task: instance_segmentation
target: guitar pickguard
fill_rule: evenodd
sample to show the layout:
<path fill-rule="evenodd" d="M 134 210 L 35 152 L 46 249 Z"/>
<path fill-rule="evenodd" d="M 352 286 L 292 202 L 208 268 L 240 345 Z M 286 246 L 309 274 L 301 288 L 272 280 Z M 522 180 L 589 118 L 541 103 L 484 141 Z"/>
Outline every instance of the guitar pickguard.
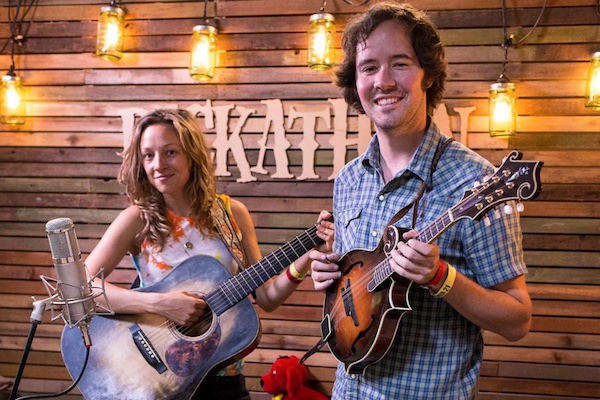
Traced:
<path fill-rule="evenodd" d="M 203 361 L 210 359 L 218 348 L 221 337 L 221 332 L 218 322 L 212 331 L 200 340 L 187 340 L 181 339 L 170 346 L 167 350 L 165 356 L 167 363 L 173 372 L 180 377 L 186 377 L 195 373 L 198 365 L 201 365 Z"/>

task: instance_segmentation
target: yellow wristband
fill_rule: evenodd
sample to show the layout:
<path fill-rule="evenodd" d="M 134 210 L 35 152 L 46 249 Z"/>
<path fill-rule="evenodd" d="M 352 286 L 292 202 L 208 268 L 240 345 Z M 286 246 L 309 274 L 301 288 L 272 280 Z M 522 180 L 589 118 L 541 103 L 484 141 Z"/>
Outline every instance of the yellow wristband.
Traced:
<path fill-rule="evenodd" d="M 441 298 L 448 294 L 452 288 L 455 282 L 457 272 L 455 268 L 448 263 L 448 273 L 444 282 L 438 291 L 432 295 L 435 297 Z"/>
<path fill-rule="evenodd" d="M 292 262 L 289 267 L 289 270 L 292 276 L 296 279 L 301 281 L 305 279 L 307 275 L 301 273 L 296 269 L 295 264 L 296 263 Z"/>

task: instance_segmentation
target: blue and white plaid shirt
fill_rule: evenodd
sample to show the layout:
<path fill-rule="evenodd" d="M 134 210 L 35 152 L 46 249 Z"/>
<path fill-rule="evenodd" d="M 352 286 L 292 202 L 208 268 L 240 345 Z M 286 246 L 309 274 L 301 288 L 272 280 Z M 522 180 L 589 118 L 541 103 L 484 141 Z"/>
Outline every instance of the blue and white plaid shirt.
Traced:
<path fill-rule="evenodd" d="M 333 400 L 460 399 L 474 399 L 477 395 L 477 383 L 482 360 L 483 340 L 481 329 L 463 317 L 442 299 L 434 298 L 428 291 L 413 285 L 410 291 L 410 304 L 413 309 L 402 318 L 398 332 L 387 355 L 378 362 L 368 367 L 363 375 L 348 375 L 341 363 L 338 367 L 333 393 Z M 440 133 L 435 124 L 431 123 L 408 167 L 386 184 L 383 180 L 379 160 L 379 144 L 376 134 L 366 152 L 346 165 L 336 178 L 334 189 L 334 214 L 336 229 L 334 250 L 342 255 L 353 249 L 375 249 L 387 224 L 398 211 L 414 200 L 423 181 L 427 182 L 428 188 L 419 203 L 416 230 L 424 228 L 461 200 L 465 190 L 472 188 L 475 181 L 482 181 L 485 176 L 493 174 L 495 168 L 488 161 L 459 143 L 453 141 L 445 150 L 430 181 L 431 164 L 436 148 L 448 138 Z M 441 252 L 441 257 L 463 274 L 487 288 L 527 272 L 522 253 L 522 235 L 517 212 L 498 219 L 490 218 L 491 226 L 466 218 L 455 223 L 436 240 Z M 411 228 L 412 209 L 395 225 L 405 228 Z"/>

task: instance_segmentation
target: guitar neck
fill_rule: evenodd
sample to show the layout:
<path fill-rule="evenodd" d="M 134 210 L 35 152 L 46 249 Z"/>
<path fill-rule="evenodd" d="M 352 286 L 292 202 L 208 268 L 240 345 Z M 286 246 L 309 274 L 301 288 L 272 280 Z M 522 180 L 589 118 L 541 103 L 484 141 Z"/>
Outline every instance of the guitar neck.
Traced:
<path fill-rule="evenodd" d="M 307 230 L 262 259 L 221 284 L 212 292 L 206 296 L 207 301 L 212 305 L 214 314 L 220 315 L 246 297 L 272 277 L 280 273 L 287 266 L 314 247 L 325 242 L 317 234 L 317 224 Z"/>

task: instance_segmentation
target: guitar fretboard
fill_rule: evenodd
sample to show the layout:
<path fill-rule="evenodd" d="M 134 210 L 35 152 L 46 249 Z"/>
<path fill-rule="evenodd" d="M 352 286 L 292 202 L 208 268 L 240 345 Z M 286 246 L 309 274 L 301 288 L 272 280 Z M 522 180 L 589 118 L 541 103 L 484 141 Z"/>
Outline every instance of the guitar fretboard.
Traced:
<path fill-rule="evenodd" d="M 314 247 L 325 242 L 321 238 L 317 236 L 317 224 L 310 228 L 264 258 L 221 284 L 213 292 L 209 293 L 206 297 L 207 302 L 212 306 L 213 311 L 216 315 L 220 315 L 246 297 L 254 290 L 259 287 L 272 277 L 278 274 L 287 266 Z"/>

